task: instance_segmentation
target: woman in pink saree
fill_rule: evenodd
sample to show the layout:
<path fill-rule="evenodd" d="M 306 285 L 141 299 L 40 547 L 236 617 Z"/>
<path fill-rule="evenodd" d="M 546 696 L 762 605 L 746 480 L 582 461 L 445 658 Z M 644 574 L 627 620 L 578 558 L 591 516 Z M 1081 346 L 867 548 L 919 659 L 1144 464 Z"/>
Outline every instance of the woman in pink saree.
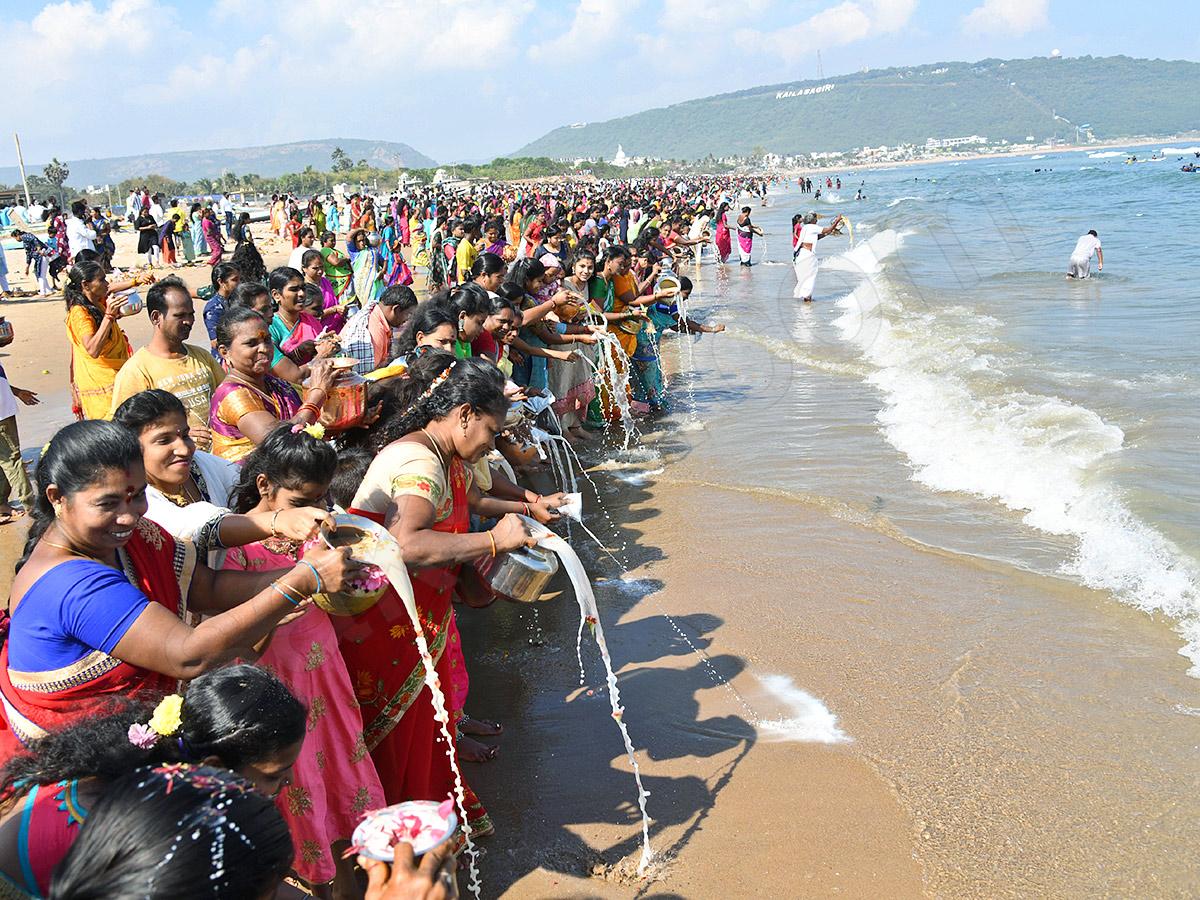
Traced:
<path fill-rule="evenodd" d="M 729 208 L 729 202 L 722 202 L 719 207 L 715 216 L 716 226 L 714 238 L 714 242 L 717 249 L 720 262 L 725 264 L 731 255 L 732 249 L 731 236 L 727 220 L 727 215 Z"/>

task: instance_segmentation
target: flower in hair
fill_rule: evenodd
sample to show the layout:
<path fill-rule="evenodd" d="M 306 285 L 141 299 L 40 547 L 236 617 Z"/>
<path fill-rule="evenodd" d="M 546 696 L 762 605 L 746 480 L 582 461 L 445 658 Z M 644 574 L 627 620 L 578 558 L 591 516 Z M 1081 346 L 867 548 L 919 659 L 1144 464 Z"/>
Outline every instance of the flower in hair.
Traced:
<path fill-rule="evenodd" d="M 313 423 L 306 426 L 302 429 L 305 433 L 317 440 L 323 440 L 325 436 L 325 427 L 319 423 Z"/>
<path fill-rule="evenodd" d="M 160 736 L 168 736 L 173 734 L 182 726 L 181 717 L 182 697 L 176 693 L 165 697 L 160 701 L 147 725 L 151 729 Z"/>
<path fill-rule="evenodd" d="M 420 399 L 423 400 L 430 398 L 437 389 L 449 378 L 451 373 L 458 363 L 456 358 L 443 372 L 434 379 L 423 393 Z"/>
<path fill-rule="evenodd" d="M 130 725 L 128 732 L 128 739 L 130 743 L 142 750 L 149 750 L 156 744 L 159 736 L 154 730 L 147 725 L 140 723 L 135 723 Z"/>

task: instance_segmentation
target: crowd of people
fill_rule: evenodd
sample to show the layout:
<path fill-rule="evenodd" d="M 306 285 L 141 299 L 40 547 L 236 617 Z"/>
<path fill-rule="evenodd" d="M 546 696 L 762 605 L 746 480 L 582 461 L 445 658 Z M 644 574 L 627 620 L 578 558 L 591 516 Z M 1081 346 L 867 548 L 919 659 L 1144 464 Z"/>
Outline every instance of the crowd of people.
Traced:
<path fill-rule="evenodd" d="M 393 867 L 344 857 L 353 828 L 367 811 L 406 800 L 442 800 L 455 795 L 454 761 L 485 763 L 495 756 L 503 724 L 469 714 L 470 680 L 454 612 L 457 602 L 484 607 L 497 598 L 473 573 L 473 563 L 532 545 L 531 523 L 554 524 L 567 498 L 537 472 L 533 425 L 559 434 L 585 452 L 627 442 L 638 418 L 670 410 L 670 395 L 658 356 L 662 334 L 721 331 L 688 315 L 689 266 L 730 258 L 728 214 L 743 193 L 766 197 L 762 179 L 709 178 L 425 189 L 406 195 L 273 199 L 260 234 L 219 202 L 198 208 L 135 191 L 125 218 L 138 235 L 137 260 L 119 270 L 84 199 L 65 218 L 65 262 L 45 277 L 63 277 L 75 417 L 44 446 L 31 485 L 20 463 L 13 399 L 37 401 L 0 378 L 0 412 L 12 412 L 16 462 L 2 468 L 30 531 L 12 586 L 0 652 L 0 897 L 191 896 L 175 886 L 207 881 L 219 897 L 285 896 L 285 876 L 321 897 L 396 896 L 418 884 L 434 896 L 454 896 L 456 843 L 417 862 L 399 850 Z M 454 727 L 452 747 L 444 744 L 409 616 L 394 587 L 356 616 L 330 616 L 318 602 L 372 578 L 361 562 L 322 541 L 343 511 L 383 524 L 398 541 Z M 495 830 L 482 800 L 465 784 L 459 807 L 464 833 L 479 839 Z M 204 259 L 211 283 L 197 290 L 158 269 Z M 135 352 L 121 321 L 147 315 L 152 337 Z M 258 245 L 288 260 L 268 271 Z M 208 342 L 191 340 L 198 315 Z"/>

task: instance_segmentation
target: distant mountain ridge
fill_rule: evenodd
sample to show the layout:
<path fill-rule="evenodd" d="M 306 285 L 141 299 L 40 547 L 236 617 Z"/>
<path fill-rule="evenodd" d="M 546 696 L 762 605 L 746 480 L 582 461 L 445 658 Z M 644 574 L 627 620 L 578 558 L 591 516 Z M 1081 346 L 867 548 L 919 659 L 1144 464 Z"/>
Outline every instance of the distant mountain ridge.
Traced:
<path fill-rule="evenodd" d="M 927 139 L 979 135 L 994 141 L 1074 136 L 1074 125 L 1090 125 L 1098 139 L 1167 135 L 1200 128 L 1200 62 L 1139 59 L 1121 56 L 944 62 L 758 87 L 686 102 L 597 123 L 559 127 L 515 152 L 512 156 L 612 157 L 620 144 L 627 155 L 677 159 L 749 154 L 756 148 L 781 154 L 845 151 L 856 147 L 924 143 Z"/>
<path fill-rule="evenodd" d="M 354 163 L 362 159 L 379 168 L 428 168 L 437 165 L 434 161 L 405 143 L 339 138 L 240 148 L 170 152 L 98 159 L 63 159 L 70 167 L 69 184 L 76 186 L 116 184 L 126 179 L 156 174 L 178 181 L 191 182 L 201 178 L 217 178 L 225 171 L 241 175 L 250 173 L 270 177 L 304 170 L 309 165 L 318 170 L 327 171 L 331 168 L 331 154 L 336 147 L 341 147 Z M 0 183 L 19 183 L 19 171 L 16 167 L 0 168 Z M 27 172 L 41 174 L 44 163 L 26 163 Z"/>

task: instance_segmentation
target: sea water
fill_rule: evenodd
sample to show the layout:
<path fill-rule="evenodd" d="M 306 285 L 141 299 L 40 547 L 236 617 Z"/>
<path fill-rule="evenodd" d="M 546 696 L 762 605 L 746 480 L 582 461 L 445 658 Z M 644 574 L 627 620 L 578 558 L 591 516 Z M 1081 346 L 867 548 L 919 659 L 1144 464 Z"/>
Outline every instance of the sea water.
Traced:
<path fill-rule="evenodd" d="M 1116 156 L 1083 152 L 843 173 L 843 200 L 800 194 L 793 184 L 772 194 L 771 206 L 754 212 L 776 251 L 789 242 L 791 215 L 813 208 L 827 218 L 844 211 L 855 223 L 856 247 L 833 235 L 817 247 L 822 263 L 813 304 L 795 301 L 791 267 L 702 265 L 692 303 L 695 316 L 729 323 L 727 334 L 705 336 L 690 348 L 696 374 L 687 380 L 705 431 L 687 437 L 690 451 L 668 465 L 673 475 L 814 496 L 921 543 L 1102 589 L 1118 602 L 1163 615 L 1164 627 L 1174 627 L 1195 674 L 1200 674 L 1200 302 L 1200 256 L 1191 244 L 1200 227 L 1200 175 L 1180 172 L 1182 160 L 1126 165 L 1123 151 Z M 1105 252 L 1105 272 L 1080 283 L 1063 278 L 1076 238 L 1097 229 Z M 672 351 L 673 335 L 663 342 L 668 369 Z M 867 200 L 851 200 L 861 181 Z"/>

